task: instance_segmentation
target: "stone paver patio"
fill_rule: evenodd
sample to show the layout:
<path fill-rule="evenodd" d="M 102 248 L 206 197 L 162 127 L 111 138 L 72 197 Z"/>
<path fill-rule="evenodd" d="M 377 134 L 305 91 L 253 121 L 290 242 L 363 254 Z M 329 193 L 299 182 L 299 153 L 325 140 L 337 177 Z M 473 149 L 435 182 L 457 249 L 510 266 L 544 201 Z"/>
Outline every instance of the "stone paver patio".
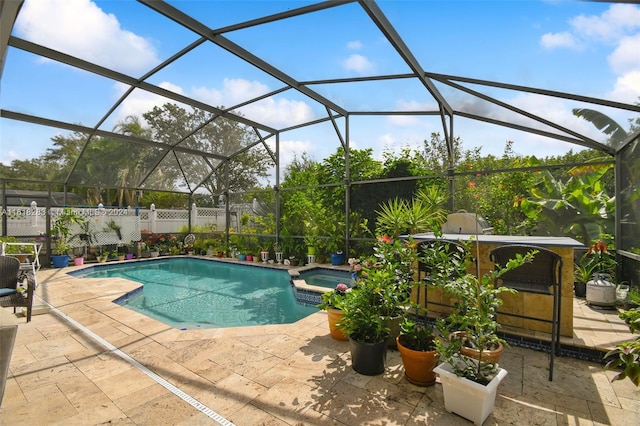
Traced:
<path fill-rule="evenodd" d="M 385 374 L 373 377 L 359 375 L 351 369 L 348 343 L 330 339 L 325 312 L 319 312 L 290 325 L 217 329 L 177 330 L 112 303 L 115 298 L 139 285 L 120 279 L 86 280 L 65 275 L 70 269 L 39 271 L 38 305 L 46 301 L 53 307 L 49 312 L 34 316 L 30 324 L 19 318 L 18 334 L 10 366 L 10 373 L 0 411 L 1 425 L 95 425 L 99 424 L 172 425 L 234 424 L 239 425 L 418 425 L 463 425 L 471 423 L 444 410 L 441 384 L 423 389 L 405 381 L 399 353 L 390 350 Z M 548 356 L 544 353 L 512 346 L 505 351 L 501 365 L 510 372 L 500 387 L 495 410 L 484 424 L 572 425 L 576 424 L 637 425 L 640 420 L 640 390 L 627 381 L 610 383 L 613 372 L 603 370 L 600 364 L 564 357 L 556 358 L 553 383 L 547 380 Z M 632 337 L 613 313 L 594 310 L 576 300 L 576 335 L 571 343 L 603 348 Z"/>

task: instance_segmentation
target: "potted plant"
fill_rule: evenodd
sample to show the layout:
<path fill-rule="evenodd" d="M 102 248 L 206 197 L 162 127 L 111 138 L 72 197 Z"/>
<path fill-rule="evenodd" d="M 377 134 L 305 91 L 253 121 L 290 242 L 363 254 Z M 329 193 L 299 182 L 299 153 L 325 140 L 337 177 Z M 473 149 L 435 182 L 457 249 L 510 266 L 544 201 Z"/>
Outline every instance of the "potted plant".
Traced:
<path fill-rule="evenodd" d="M 282 247 L 280 243 L 276 242 L 273 246 L 274 251 L 277 264 L 282 264 L 283 260 L 283 254 Z"/>
<path fill-rule="evenodd" d="M 602 275 L 604 279 L 610 279 L 615 275 L 616 262 L 614 257 L 608 249 L 607 244 L 602 241 L 596 241 L 574 264 L 574 289 L 576 297 L 586 297 L 587 291 L 587 283 L 592 280 L 597 280 Z"/>
<path fill-rule="evenodd" d="M 634 340 L 617 344 L 614 349 L 608 352 L 605 356 L 605 360 L 609 360 L 604 368 L 611 369 L 622 370 L 613 377 L 612 381 L 621 380 L 627 378 L 638 387 L 640 387 L 640 336 Z M 630 332 L 637 333 L 640 331 L 640 308 L 636 307 L 622 312 L 618 315 L 629 325 Z"/>
<path fill-rule="evenodd" d="M 446 292 L 453 296 L 458 302 L 447 319 L 438 321 L 441 338 L 435 341 L 444 363 L 433 370 L 441 376 L 446 410 L 460 415 L 478 424 L 482 424 L 493 410 L 498 384 L 507 376 L 507 371 L 499 367 L 495 360 L 487 356 L 488 352 L 497 345 L 506 343 L 496 334 L 499 327 L 496 317 L 497 310 L 502 304 L 501 294 L 505 292 L 515 293 L 515 290 L 505 287 L 495 287 L 495 281 L 503 274 L 533 259 L 536 251 L 532 251 L 524 255 L 517 254 L 515 258 L 508 261 L 505 265 L 483 275 L 479 278 L 472 274 L 467 274 L 443 284 Z M 474 350 L 472 356 L 463 355 L 461 351 L 465 345 Z M 464 334 L 450 333 L 452 324 Z"/>
<path fill-rule="evenodd" d="M 292 266 L 298 266 L 299 264 L 299 260 L 297 259 L 295 255 L 291 255 L 290 257 L 289 255 L 289 265 Z"/>
<path fill-rule="evenodd" d="M 337 222 L 331 222 L 331 225 L 329 231 L 330 236 L 327 242 L 327 248 L 329 251 L 329 256 L 331 264 L 337 266 L 344 264 L 345 256 L 343 251 L 345 239 L 344 228 L 344 224 Z"/>
<path fill-rule="evenodd" d="M 363 283 L 374 286 L 376 290 L 376 296 L 374 302 L 379 315 L 383 318 L 390 330 L 388 341 L 388 346 L 396 348 L 396 337 L 400 334 L 400 325 L 410 305 L 412 290 L 417 284 L 414 278 L 414 271 L 413 267 L 417 259 L 416 246 L 412 239 L 405 241 L 384 236 L 377 238 L 376 244 L 373 249 L 373 256 L 358 262 L 361 267 L 359 272 L 358 287 Z"/>
<path fill-rule="evenodd" d="M 307 248 L 307 255 L 315 256 L 318 243 L 318 239 L 317 235 L 313 234 L 314 235 L 305 235 L 304 238 L 304 242 Z"/>
<path fill-rule="evenodd" d="M 574 293 L 576 297 L 583 298 L 586 296 L 586 290 L 587 282 L 591 280 L 594 273 L 597 267 L 597 263 L 591 260 L 595 259 L 586 253 L 574 263 Z"/>
<path fill-rule="evenodd" d="M 343 317 L 338 323 L 349 340 L 352 368 L 358 373 L 371 376 L 384 373 L 387 349 L 387 339 L 389 335 L 389 329 L 385 320 L 381 315 L 377 305 L 378 295 L 377 287 L 373 281 L 363 280 L 357 288 L 347 292 L 342 304 Z"/>
<path fill-rule="evenodd" d="M 7 236 L 5 237 L 0 237 L 0 243 L 9 243 L 4 246 L 4 254 L 12 256 L 17 258 L 21 263 L 25 263 L 29 257 L 35 254 L 34 250 L 32 245 L 27 243 L 21 244 L 19 240 L 15 237 L 11 236 Z"/>
<path fill-rule="evenodd" d="M 436 376 L 433 370 L 436 367 L 439 357 L 435 343 L 435 338 L 431 328 L 425 324 L 418 324 L 415 320 L 405 317 L 401 325 L 401 330 L 400 334 L 397 338 L 397 348 L 400 353 L 405 371 L 405 377 L 409 382 L 418 386 L 431 386 L 435 384 Z"/>
<path fill-rule="evenodd" d="M 55 239 L 56 244 L 51 258 L 53 266 L 57 268 L 68 266 L 70 258 L 69 253 L 72 247 L 71 243 L 72 231 L 72 226 L 77 225 L 81 226 L 86 222 L 84 218 L 76 214 L 76 212 L 69 208 L 65 208 L 60 215 L 58 215 L 52 225 L 50 233 Z"/>
<path fill-rule="evenodd" d="M 267 262 L 269 259 L 269 246 L 270 245 L 266 244 L 261 247 L 260 258 L 262 262 L 263 263 L 267 263 Z"/>
<path fill-rule="evenodd" d="M 339 283 L 333 291 L 326 292 L 321 295 L 322 303 L 316 306 L 320 309 L 327 310 L 330 333 L 331 337 L 337 340 L 347 341 L 349 339 L 342 330 L 342 329 L 338 324 L 341 320 L 343 316 L 342 308 L 348 289 L 347 285 L 343 283 Z"/>

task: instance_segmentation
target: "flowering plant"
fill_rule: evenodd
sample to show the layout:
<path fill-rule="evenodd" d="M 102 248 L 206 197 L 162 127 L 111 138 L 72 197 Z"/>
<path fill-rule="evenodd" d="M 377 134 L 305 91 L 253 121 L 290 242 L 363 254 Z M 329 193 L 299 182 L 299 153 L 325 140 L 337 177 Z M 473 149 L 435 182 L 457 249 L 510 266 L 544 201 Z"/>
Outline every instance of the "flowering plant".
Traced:
<path fill-rule="evenodd" d="M 182 243 L 178 241 L 178 240 L 175 236 L 167 234 L 153 234 L 144 240 L 145 245 L 152 251 L 169 252 L 173 248 L 181 248 Z"/>
<path fill-rule="evenodd" d="M 416 246 L 411 238 L 407 241 L 395 240 L 387 236 L 382 236 L 378 238 L 373 257 L 361 262 L 361 276 L 358 283 L 359 286 L 364 284 L 372 286 L 377 297 L 376 304 L 379 310 L 379 314 L 383 316 L 395 316 L 402 313 L 402 308 L 409 305 L 411 292 L 415 284 L 413 266 L 418 257 Z"/>
<path fill-rule="evenodd" d="M 322 302 L 321 304 L 317 305 L 318 308 L 323 310 L 332 309 L 342 309 L 343 304 L 347 293 L 348 287 L 345 283 L 339 283 L 333 291 L 323 293 L 321 296 Z"/>
<path fill-rule="evenodd" d="M 608 274 L 612 277 L 614 276 L 616 264 L 616 260 L 609 250 L 606 243 L 602 241 L 597 241 L 586 252 L 575 265 L 574 273 L 577 281 L 586 283 L 592 278 L 593 274 L 598 273 Z"/>
<path fill-rule="evenodd" d="M 350 267 L 351 275 L 353 283 L 353 286 L 357 286 L 358 277 L 358 273 L 362 270 L 362 265 L 360 259 L 356 258 L 348 258 L 348 263 Z"/>

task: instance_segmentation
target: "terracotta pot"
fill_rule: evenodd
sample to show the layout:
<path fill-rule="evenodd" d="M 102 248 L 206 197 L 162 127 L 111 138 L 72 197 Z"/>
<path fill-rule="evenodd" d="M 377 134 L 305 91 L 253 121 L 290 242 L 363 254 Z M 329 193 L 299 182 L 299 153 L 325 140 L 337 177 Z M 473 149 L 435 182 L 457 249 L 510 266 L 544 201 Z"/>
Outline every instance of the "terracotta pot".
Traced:
<path fill-rule="evenodd" d="M 343 314 L 342 310 L 330 308 L 327 310 L 328 318 L 330 333 L 331 337 L 337 340 L 348 341 L 348 337 L 347 337 L 336 323 L 342 319 Z"/>
<path fill-rule="evenodd" d="M 482 356 L 482 361 L 486 363 L 498 363 L 500 357 L 504 350 L 504 346 L 500 342 L 497 348 L 492 350 L 487 350 L 483 351 Z M 479 353 L 476 349 L 472 348 L 462 345 L 461 350 L 461 354 L 473 359 L 479 359 Z M 464 340 L 465 332 L 457 332 L 453 334 L 457 337 Z"/>
<path fill-rule="evenodd" d="M 397 348 L 400 353 L 404 366 L 406 379 L 411 383 L 418 386 L 431 386 L 435 384 L 436 379 L 436 375 L 433 371 L 437 364 L 439 357 L 437 350 L 427 351 L 418 351 L 410 349 L 402 345 L 401 340 L 401 336 L 396 337 Z"/>

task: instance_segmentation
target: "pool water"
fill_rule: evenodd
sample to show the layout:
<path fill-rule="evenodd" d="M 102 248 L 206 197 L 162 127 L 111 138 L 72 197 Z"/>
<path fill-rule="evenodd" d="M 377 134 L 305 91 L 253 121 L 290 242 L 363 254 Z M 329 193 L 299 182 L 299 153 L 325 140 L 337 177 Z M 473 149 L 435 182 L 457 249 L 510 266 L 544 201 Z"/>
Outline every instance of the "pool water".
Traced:
<path fill-rule="evenodd" d="M 172 258 L 167 259 L 127 263 L 92 267 L 72 274 L 76 276 L 95 278 L 119 277 L 142 283 L 143 287 L 116 300 L 116 303 L 177 328 L 213 328 L 292 323 L 317 311 L 316 307 L 297 303 L 291 287 L 290 277 L 287 271 L 192 258 Z"/>
<path fill-rule="evenodd" d="M 309 270 L 300 272 L 300 279 L 304 280 L 307 284 L 317 286 L 333 289 L 340 283 L 344 283 L 351 287 L 352 280 L 350 271 L 344 271 L 319 268 L 315 268 Z"/>

